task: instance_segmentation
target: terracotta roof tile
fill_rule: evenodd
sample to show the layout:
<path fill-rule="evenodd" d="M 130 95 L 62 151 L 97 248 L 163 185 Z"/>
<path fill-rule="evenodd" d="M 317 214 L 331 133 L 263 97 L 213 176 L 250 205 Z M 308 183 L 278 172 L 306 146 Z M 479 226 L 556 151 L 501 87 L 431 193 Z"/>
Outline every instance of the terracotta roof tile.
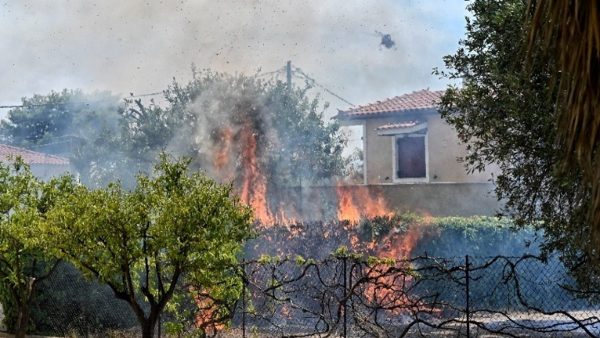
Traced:
<path fill-rule="evenodd" d="M 440 98 L 444 91 L 431 91 L 426 89 L 426 90 L 415 91 L 411 93 L 364 105 L 352 108 L 344 111 L 340 111 L 336 117 L 340 119 L 349 118 L 363 118 L 376 115 L 384 115 L 435 109 Z"/>
<path fill-rule="evenodd" d="M 28 164 L 37 164 L 60 165 L 69 165 L 69 160 L 65 158 L 53 155 L 37 152 L 22 148 L 7 145 L 3 144 L 0 144 L 0 161 L 8 160 L 11 157 L 15 157 L 20 156 Z"/>
<path fill-rule="evenodd" d="M 385 130 L 396 129 L 411 128 L 423 122 L 420 121 L 404 121 L 404 122 L 385 124 L 380 126 L 376 128 L 374 129 L 378 131 Z"/>

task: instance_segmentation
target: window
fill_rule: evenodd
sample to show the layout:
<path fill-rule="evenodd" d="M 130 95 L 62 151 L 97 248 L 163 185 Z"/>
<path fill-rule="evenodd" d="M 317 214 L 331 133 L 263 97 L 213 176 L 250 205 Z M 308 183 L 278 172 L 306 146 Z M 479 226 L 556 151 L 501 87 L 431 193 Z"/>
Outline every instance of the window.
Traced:
<path fill-rule="evenodd" d="M 378 136 L 392 136 L 393 156 L 393 180 L 396 182 L 403 182 L 408 183 L 418 181 L 427 181 L 428 177 L 428 158 L 427 123 L 422 121 L 414 120 L 416 121 L 403 121 L 396 123 L 389 123 L 376 128 Z"/>
<path fill-rule="evenodd" d="M 418 179 L 427 178 L 427 156 L 426 133 L 423 131 L 419 133 L 401 134 L 395 136 L 395 160 L 394 158 L 395 179 L 401 180 L 404 179 Z"/>

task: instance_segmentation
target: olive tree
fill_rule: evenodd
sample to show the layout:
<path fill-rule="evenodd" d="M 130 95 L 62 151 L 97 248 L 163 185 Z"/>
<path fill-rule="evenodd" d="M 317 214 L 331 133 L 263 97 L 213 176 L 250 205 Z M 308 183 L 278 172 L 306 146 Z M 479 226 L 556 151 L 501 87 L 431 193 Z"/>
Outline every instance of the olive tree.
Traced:
<path fill-rule="evenodd" d="M 117 183 L 111 183 L 107 187 L 93 190 L 71 182 L 71 193 L 64 195 L 48 215 L 49 225 L 46 232 L 53 239 L 58 254 L 76 266 L 85 274 L 109 286 L 117 298 L 127 302 L 135 314 L 142 328 L 142 337 L 152 337 L 159 315 L 174 298 L 178 285 L 187 284 L 210 289 L 217 280 L 222 280 L 225 272 L 235 265 L 244 241 L 251 236 L 251 210 L 241 205 L 233 195 L 231 186 L 218 184 L 200 172 L 188 173 L 189 160 L 169 161 L 165 155 L 161 155 L 161 160 L 155 167 L 154 176 L 138 175 L 136 188 L 128 192 Z M 237 278 L 232 272 L 230 279 Z"/>
<path fill-rule="evenodd" d="M 580 282 L 597 284 L 600 265 L 594 263 L 598 256 L 598 249 L 590 235 L 592 228 L 588 216 L 594 207 L 594 191 L 591 183 L 586 178 L 586 168 L 574 160 L 568 168 L 563 167 L 563 160 L 572 156 L 572 149 L 557 141 L 570 125 L 564 122 L 556 103 L 565 92 L 552 85 L 556 74 L 561 72 L 555 56 L 548 51 L 543 39 L 537 38 L 529 41 L 528 35 L 534 11 L 524 0 L 475 0 L 466 7 L 473 14 L 467 18 L 466 33 L 456 53 L 445 57 L 446 70 L 436 72 L 449 79 L 462 81 L 460 86 L 451 86 L 441 99 L 440 110 L 442 117 L 457 130 L 460 138 L 467 146 L 470 153 L 463 159 L 470 170 L 479 170 L 490 164 L 496 164 L 501 170 L 495 178 L 497 197 L 505 202 L 505 213 L 513 217 L 518 225 L 532 224 L 544 231 L 544 253 L 559 251 L 563 260 Z"/>

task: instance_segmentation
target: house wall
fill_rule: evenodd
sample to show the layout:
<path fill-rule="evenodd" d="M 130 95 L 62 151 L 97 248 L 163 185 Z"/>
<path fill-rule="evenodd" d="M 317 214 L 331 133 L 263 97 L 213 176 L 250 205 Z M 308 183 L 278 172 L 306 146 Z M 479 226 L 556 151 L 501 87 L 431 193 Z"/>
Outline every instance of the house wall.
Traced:
<path fill-rule="evenodd" d="M 409 120 L 417 117 L 421 119 L 425 116 L 427 121 L 428 175 L 427 183 L 477 183 L 488 182 L 494 169 L 490 169 L 482 173 L 467 174 L 463 163 L 459 163 L 458 158 L 466 155 L 466 149 L 464 145 L 460 144 L 455 130 L 448 124 L 441 119 L 437 113 L 433 112 L 426 115 L 407 115 L 401 120 Z M 363 120 L 365 142 L 366 172 L 366 184 L 394 184 L 394 160 L 395 160 L 393 136 L 380 136 L 375 129 L 382 125 L 400 121 L 396 116 L 391 118 L 372 118 Z"/>
<path fill-rule="evenodd" d="M 374 195 L 380 194 L 386 201 L 390 209 L 400 211 L 412 211 L 423 215 L 438 216 L 467 216 L 482 215 L 493 216 L 498 212 L 502 204 L 497 199 L 493 192 L 494 186 L 489 183 L 450 183 L 444 184 L 425 183 L 419 184 L 379 185 L 368 187 Z"/>
<path fill-rule="evenodd" d="M 277 192 L 286 197 L 286 206 L 291 206 L 301 215 L 300 219 L 311 220 L 317 220 L 333 218 L 337 218 L 337 201 L 339 200 L 338 189 L 348 193 L 358 208 L 368 209 L 365 204 L 368 200 L 377 201 L 384 199 L 386 210 L 404 212 L 409 211 L 428 216 L 467 216 L 484 215 L 493 216 L 500 210 L 502 203 L 498 202 L 493 192 L 494 186 L 489 183 L 423 183 L 421 184 L 357 185 L 306 187 L 297 187 L 285 189 Z"/>

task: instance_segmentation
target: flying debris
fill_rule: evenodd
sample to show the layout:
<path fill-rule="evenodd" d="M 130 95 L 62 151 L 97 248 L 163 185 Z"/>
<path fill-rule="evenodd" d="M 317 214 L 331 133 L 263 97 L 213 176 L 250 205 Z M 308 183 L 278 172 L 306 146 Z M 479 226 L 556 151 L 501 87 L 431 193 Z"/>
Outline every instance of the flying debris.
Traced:
<path fill-rule="evenodd" d="M 381 37 L 381 40 L 380 45 L 384 46 L 385 48 L 390 49 L 394 47 L 395 45 L 395 43 L 392 38 L 390 34 L 386 34 L 378 31 L 375 32 Z"/>

